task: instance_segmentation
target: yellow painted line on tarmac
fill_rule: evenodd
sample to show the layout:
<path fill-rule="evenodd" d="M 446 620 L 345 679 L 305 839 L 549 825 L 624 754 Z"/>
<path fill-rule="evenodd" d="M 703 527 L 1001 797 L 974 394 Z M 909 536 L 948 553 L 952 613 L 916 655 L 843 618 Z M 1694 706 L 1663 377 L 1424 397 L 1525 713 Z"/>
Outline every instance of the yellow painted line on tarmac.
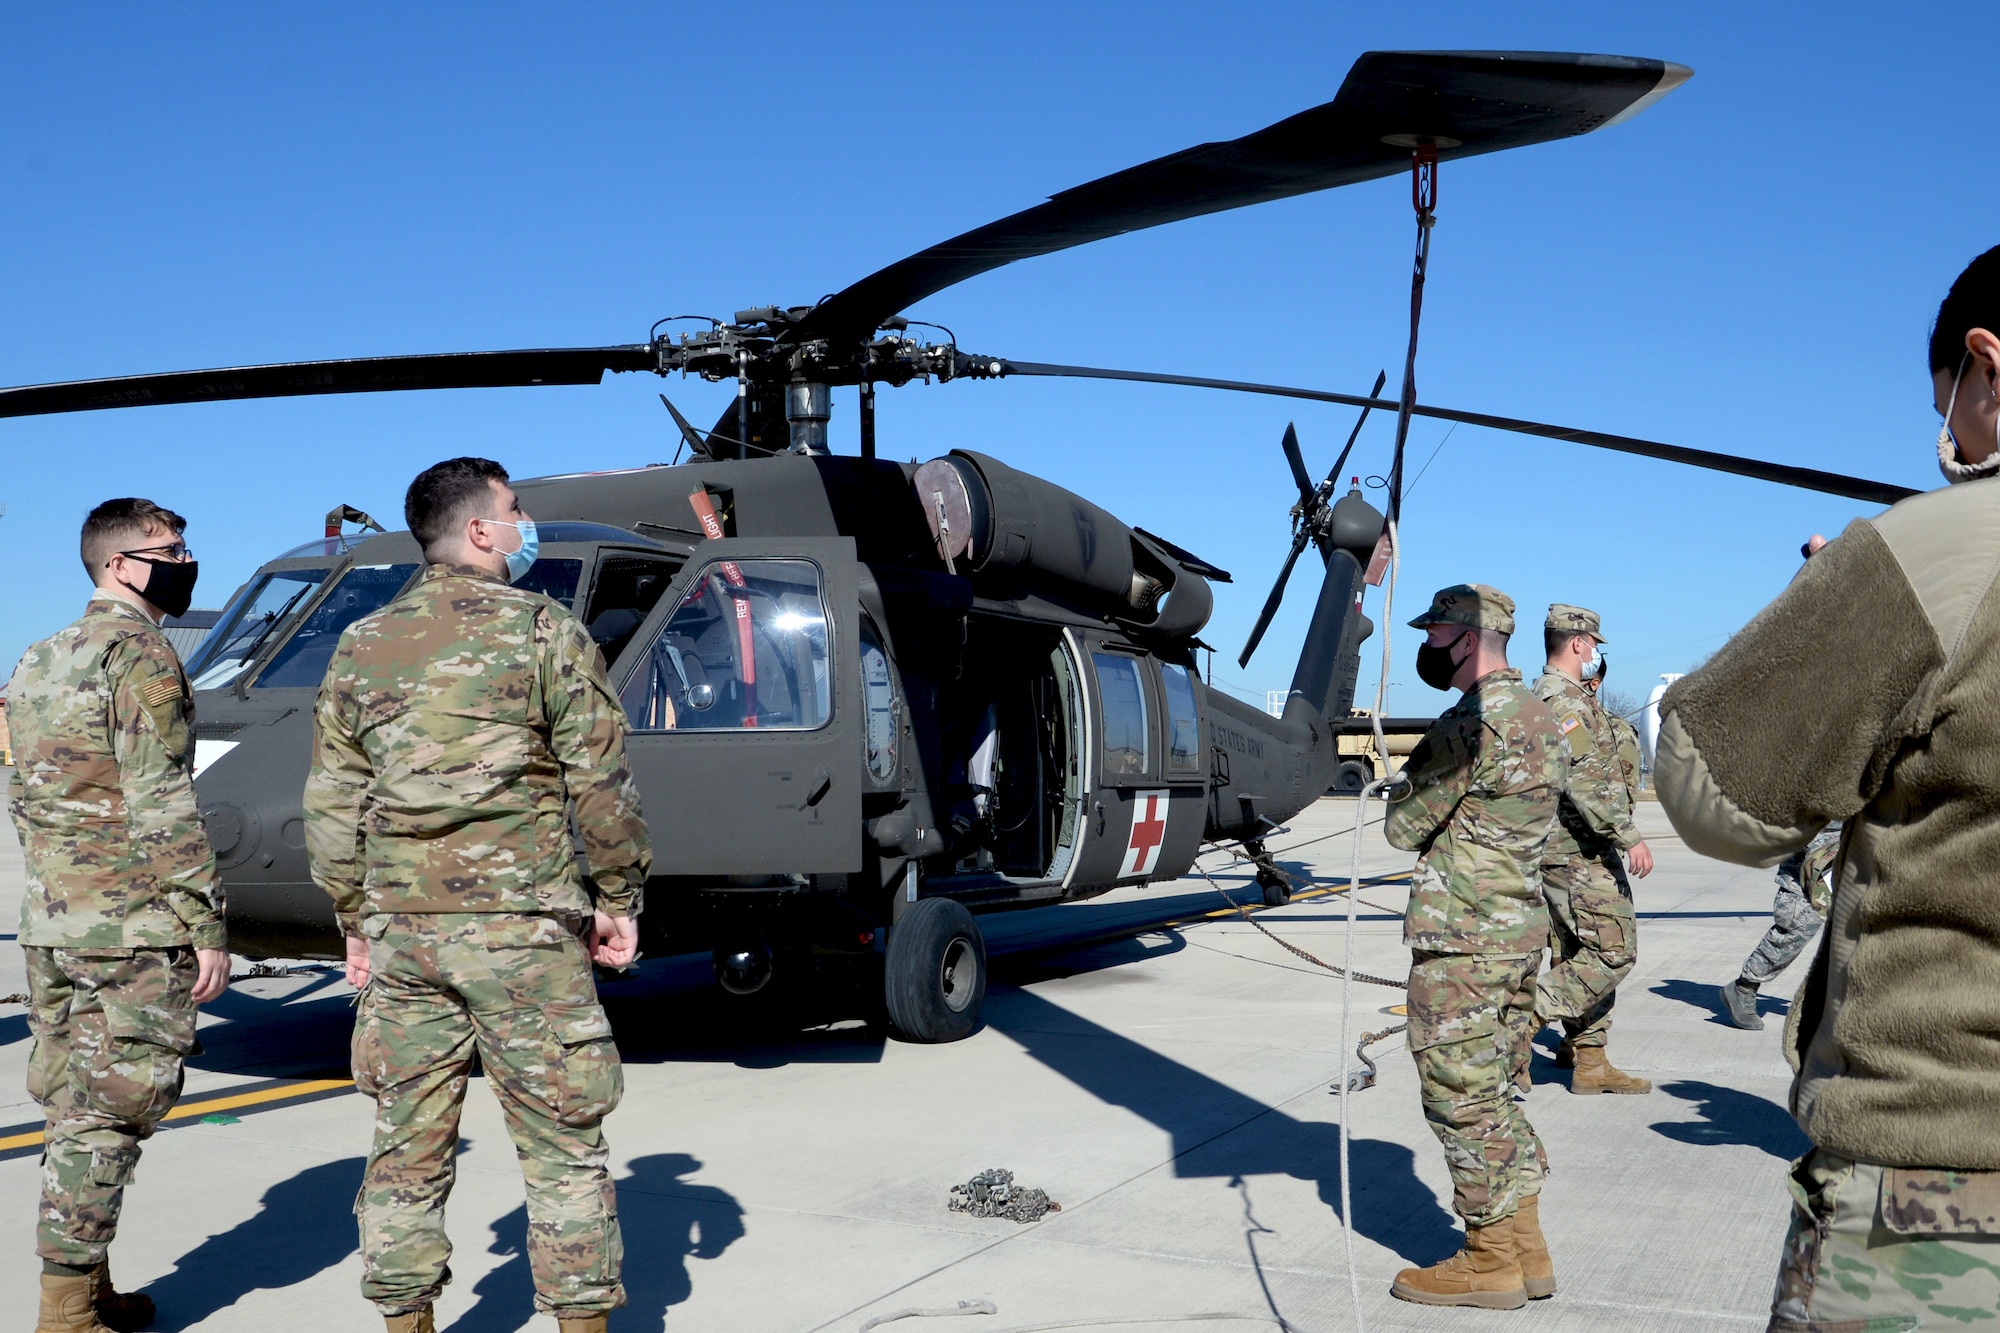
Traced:
<path fill-rule="evenodd" d="M 178 1105 L 163 1118 L 169 1121 L 191 1118 L 302 1097 L 313 1096 L 354 1086 L 352 1079 L 302 1080 L 279 1087 L 267 1087 L 244 1093 L 215 1097 Z M 39 1129 L 0 1138 L 0 1153 L 41 1144 L 45 1131 Z"/>

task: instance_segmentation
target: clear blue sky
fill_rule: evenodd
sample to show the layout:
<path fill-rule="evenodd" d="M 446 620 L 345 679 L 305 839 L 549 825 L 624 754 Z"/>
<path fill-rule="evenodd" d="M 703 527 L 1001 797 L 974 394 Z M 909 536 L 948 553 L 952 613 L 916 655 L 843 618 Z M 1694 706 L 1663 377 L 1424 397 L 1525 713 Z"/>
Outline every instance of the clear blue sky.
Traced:
<path fill-rule="evenodd" d="M 1938 299 L 1965 261 L 2000 238 L 2000 181 L 1984 131 L 2000 18 L 1990 5 L 1542 5 L 1112 5 L 590 5 L 8 7 L 0 23 L 0 384 L 341 355 L 639 341 L 657 316 L 808 302 L 906 253 L 1107 172 L 1201 141 L 1237 136 L 1332 97 L 1354 56 L 1378 48 L 1586 50 L 1667 58 L 1695 68 L 1691 82 L 1635 122 L 1572 141 L 1446 166 L 1418 383 L 1425 400 L 1802 463 L 1923 487 L 1937 485 L 1923 345 Z M 375 395 L 83 414 L 2 422 L 0 660 L 72 617 L 85 595 L 74 532 L 92 502 L 141 493 L 189 513 L 208 606 L 343 501 L 393 520 L 409 476 L 436 458 L 478 451 L 522 475 L 663 461 L 674 449 L 656 394 L 664 386 L 700 421 L 719 413 L 729 388 L 622 375 L 601 387 Z M 1539 615 L 1552 599 L 1602 611 L 1617 685 L 1636 692 L 1714 649 L 1787 581 L 1808 532 L 1834 533 L 1862 510 L 1851 502 L 1564 445 L 1461 427 L 1410 493 L 1399 622 L 1442 583 L 1489 581 L 1522 604 L 1517 658 L 1539 660 Z M 1116 239 L 984 276 L 916 307 L 977 352 L 1365 390 L 1379 367 L 1401 366 L 1411 229 L 1407 182 L 1393 179 Z M 1316 589 L 1303 578 L 1247 673 L 1232 662 L 1285 549 L 1290 485 L 1277 440 L 1295 416 L 1310 464 L 1323 471 L 1352 421 L 1344 410 L 1176 388 L 1012 380 L 909 388 L 882 395 L 882 448 L 894 457 L 978 448 L 1057 481 L 1235 571 L 1205 637 L 1220 645 L 1218 679 L 1255 696 L 1286 685 Z M 1446 700 L 1414 681 L 1411 632 L 1399 629 L 1392 709 L 1430 713 Z M 1358 470 L 1380 471 L 1391 439 L 1386 422 L 1364 434 Z M 853 391 L 836 394 L 835 445 L 854 448 Z M 1426 422 L 1412 433 L 1413 473 L 1446 433 Z"/>

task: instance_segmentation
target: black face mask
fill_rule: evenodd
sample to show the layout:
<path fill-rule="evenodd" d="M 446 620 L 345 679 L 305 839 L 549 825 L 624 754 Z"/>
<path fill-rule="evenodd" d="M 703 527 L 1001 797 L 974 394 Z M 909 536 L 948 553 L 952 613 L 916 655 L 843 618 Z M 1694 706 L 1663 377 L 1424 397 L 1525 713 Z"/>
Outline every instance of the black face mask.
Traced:
<path fill-rule="evenodd" d="M 199 568 L 198 561 L 177 562 L 152 560 L 142 556 L 127 556 L 148 565 L 149 573 L 145 586 L 138 591 L 150 602 L 171 617 L 178 617 L 186 613 L 191 604 Z"/>
<path fill-rule="evenodd" d="M 1419 647 L 1416 660 L 1416 670 L 1423 683 L 1437 690 L 1448 690 L 1454 677 L 1462 663 L 1454 661 L 1452 657 L 1452 648 L 1463 639 L 1464 635 L 1443 646 L 1434 646 L 1427 641 Z"/>

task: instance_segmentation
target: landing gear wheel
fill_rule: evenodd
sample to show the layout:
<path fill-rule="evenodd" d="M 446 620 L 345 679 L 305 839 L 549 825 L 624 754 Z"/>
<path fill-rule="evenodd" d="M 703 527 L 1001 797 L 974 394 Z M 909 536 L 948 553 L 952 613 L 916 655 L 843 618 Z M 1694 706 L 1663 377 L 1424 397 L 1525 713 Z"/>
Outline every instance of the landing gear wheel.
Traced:
<path fill-rule="evenodd" d="M 1261 871 L 1256 876 L 1261 892 L 1264 904 L 1271 907 L 1286 906 L 1291 900 L 1291 886 L 1289 880 L 1277 872 Z"/>
<path fill-rule="evenodd" d="M 986 985 L 986 953 L 982 935 L 969 910 L 949 898 L 929 898 L 912 905 L 889 932 L 885 963 L 884 992 L 890 1026 L 895 1035 L 907 1041 L 933 1043 L 955 1041 L 970 1035 L 978 1026 Z"/>

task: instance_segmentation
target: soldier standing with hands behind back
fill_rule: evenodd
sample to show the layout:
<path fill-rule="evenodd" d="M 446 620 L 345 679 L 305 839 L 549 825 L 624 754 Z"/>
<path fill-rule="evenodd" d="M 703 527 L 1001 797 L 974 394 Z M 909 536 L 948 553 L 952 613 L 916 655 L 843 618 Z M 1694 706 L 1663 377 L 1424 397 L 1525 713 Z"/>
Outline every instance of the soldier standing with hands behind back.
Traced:
<path fill-rule="evenodd" d="M 151 1299 L 114 1291 L 106 1258 L 141 1147 L 180 1096 L 184 1058 L 195 1046 L 196 1008 L 222 994 L 229 976 L 221 890 L 192 787 L 192 694 L 176 653 L 157 626 L 189 606 L 198 568 L 181 537 L 186 520 L 146 499 L 110 499 L 90 512 L 81 531 L 81 557 L 96 589 L 79 621 L 27 649 L 9 685 L 8 713 L 17 759 L 9 803 L 28 869 L 19 936 L 26 955 L 32 1047 L 28 1090 L 48 1114 L 37 1235 L 42 1272 L 38 1333 L 83 1333 L 144 1328 L 155 1314 Z"/>
<path fill-rule="evenodd" d="M 330 663 L 317 704 L 315 753 L 306 794 L 307 843 L 315 881 L 333 897 L 347 945 L 348 979 L 362 991 L 352 1046 L 356 1084 L 377 1101 L 376 1132 L 357 1206 L 365 1296 L 376 1304 L 392 1333 L 433 1333 L 433 1303 L 450 1277 L 443 1211 L 453 1180 L 460 1112 L 475 1054 L 503 1108 L 527 1183 L 527 1246 L 537 1310 L 555 1314 L 564 1333 L 603 1333 L 609 1311 L 624 1303 L 621 1240 L 601 1123 L 622 1095 L 622 1075 L 590 964 L 624 968 L 637 956 L 636 918 L 651 851 L 624 751 L 625 719 L 592 639 L 568 611 L 545 596 L 512 588 L 533 563 L 539 538 L 498 463 L 465 457 L 434 465 L 411 483 L 405 517 L 430 563 L 412 589 L 347 629 Z"/>
<path fill-rule="evenodd" d="M 1585 682 L 1601 671 L 1603 638 L 1598 614 L 1578 606 L 1551 604 L 1544 626 L 1546 666 L 1533 690 L 1551 709 L 1569 745 L 1570 766 L 1557 824 L 1542 858 L 1543 887 L 1551 917 L 1553 966 L 1537 985 L 1537 1015 L 1562 1022 L 1566 1035 L 1557 1063 L 1572 1066 L 1572 1093 L 1649 1093 L 1651 1081 L 1627 1075 L 1610 1064 L 1605 1053 L 1616 986 L 1636 963 L 1637 933 L 1632 894 L 1619 853 L 1629 858 L 1632 874 L 1642 878 L 1652 869 L 1652 856 L 1633 821 L 1632 792 L 1621 756 L 1621 736 Z"/>
<path fill-rule="evenodd" d="M 1535 978 L 1549 928 L 1537 871 L 1563 786 L 1568 753 L 1551 713 L 1507 664 L 1506 645 L 1515 623 L 1511 598 L 1485 585 L 1460 585 L 1437 592 L 1429 610 L 1409 623 L 1429 632 L 1415 664 L 1426 685 L 1465 692 L 1428 730 L 1402 770 L 1408 786 L 1392 793 L 1384 833 L 1392 846 L 1418 852 L 1403 937 L 1412 952 L 1407 1043 L 1416 1061 L 1425 1116 L 1443 1146 L 1454 1188 L 1453 1207 L 1467 1223 L 1464 1250 L 1435 1266 L 1400 1271 L 1391 1290 L 1396 1297 L 1425 1304 L 1511 1309 L 1556 1292 L 1551 1259 L 1538 1221 L 1538 1198 L 1546 1169 L 1546 1153 L 1515 1097 L 1515 1071 L 1526 1066 L 1534 1024 Z"/>

